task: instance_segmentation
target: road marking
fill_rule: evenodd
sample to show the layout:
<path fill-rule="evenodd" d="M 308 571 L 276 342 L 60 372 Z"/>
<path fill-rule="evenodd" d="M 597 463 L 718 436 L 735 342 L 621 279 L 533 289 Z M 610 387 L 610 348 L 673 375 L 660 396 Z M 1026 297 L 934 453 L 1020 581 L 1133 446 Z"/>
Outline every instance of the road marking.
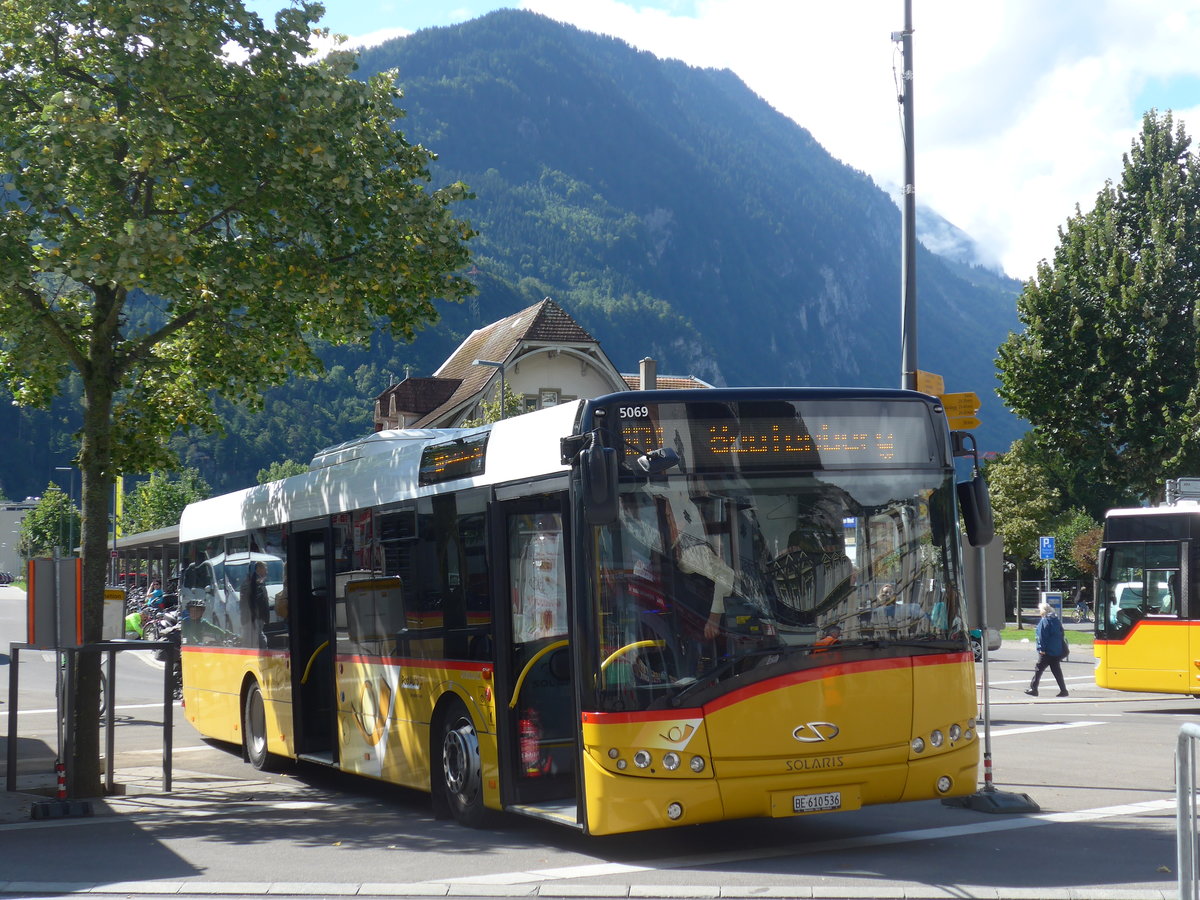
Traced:
<path fill-rule="evenodd" d="M 118 705 L 116 708 L 116 712 L 127 710 L 149 709 L 154 708 L 161 709 L 163 706 L 162 701 L 157 703 Z M 40 709 L 21 709 L 18 711 L 19 715 L 48 714 L 55 714 L 59 711 L 55 708 L 44 708 Z M 7 717 L 8 710 L 0 710 L 0 717 Z"/>
<path fill-rule="evenodd" d="M 1038 733 L 1048 731 L 1110 724 L 1106 722 L 1085 720 L 1074 722 L 1060 722 L 1026 726 L 1017 726 L 993 729 L 991 732 L 992 736 L 1006 736 L 1029 733 Z"/>
<path fill-rule="evenodd" d="M 989 684 L 993 687 L 1004 685 L 1023 684 L 1028 684 L 1029 678 L 1016 679 L 1001 681 L 990 681 Z M 1094 676 L 1088 675 L 1083 676 L 1073 676 L 1065 677 L 1064 680 L 1068 682 L 1085 682 L 1094 683 Z M 977 687 L 982 687 L 981 682 L 977 682 Z"/>
<path fill-rule="evenodd" d="M 1054 824 L 1080 823 L 1121 816 L 1135 816 L 1176 808 L 1176 800 L 1172 798 L 1068 812 L 1036 814 L 1020 818 L 993 819 L 986 822 L 868 835 L 793 846 L 777 850 L 757 850 L 666 859 L 647 866 L 606 863 L 560 868 L 510 872 L 432 880 L 419 883 L 464 885 L 469 884 L 513 885 L 554 880 L 701 866 L 721 865 L 783 856 L 810 855 L 919 841 L 955 838 Z"/>

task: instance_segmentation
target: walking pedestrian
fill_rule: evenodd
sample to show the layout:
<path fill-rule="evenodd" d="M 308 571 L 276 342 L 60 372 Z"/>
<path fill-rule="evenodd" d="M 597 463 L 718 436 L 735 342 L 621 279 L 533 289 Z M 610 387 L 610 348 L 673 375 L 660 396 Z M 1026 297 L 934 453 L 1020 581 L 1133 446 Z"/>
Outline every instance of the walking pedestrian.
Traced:
<path fill-rule="evenodd" d="M 1059 687 L 1058 697 L 1066 697 L 1068 694 L 1061 668 L 1061 661 L 1068 653 L 1063 625 L 1048 602 L 1043 601 L 1038 608 L 1041 618 L 1036 628 L 1036 645 L 1038 656 L 1030 686 L 1024 693 L 1031 696 L 1038 696 L 1038 684 L 1045 669 L 1049 667 Z"/>

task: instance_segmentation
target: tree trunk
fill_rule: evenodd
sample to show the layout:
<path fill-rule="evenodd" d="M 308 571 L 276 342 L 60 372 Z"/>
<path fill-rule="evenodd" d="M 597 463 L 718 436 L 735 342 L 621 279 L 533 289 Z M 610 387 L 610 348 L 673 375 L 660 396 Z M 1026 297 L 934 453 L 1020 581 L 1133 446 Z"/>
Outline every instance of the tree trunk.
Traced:
<path fill-rule="evenodd" d="M 113 390 L 109 366 L 97 365 L 84 380 L 84 418 L 80 445 L 79 466 L 82 476 L 81 500 L 82 514 L 82 605 L 84 642 L 89 645 L 102 639 L 104 594 L 108 566 L 109 500 L 114 479 L 111 471 Z M 68 764 L 68 792 L 73 799 L 98 796 L 102 793 L 100 755 L 99 714 L 101 653 L 79 654 L 74 712 L 73 752 Z M 109 697 L 110 714 L 115 705 L 115 698 Z"/>

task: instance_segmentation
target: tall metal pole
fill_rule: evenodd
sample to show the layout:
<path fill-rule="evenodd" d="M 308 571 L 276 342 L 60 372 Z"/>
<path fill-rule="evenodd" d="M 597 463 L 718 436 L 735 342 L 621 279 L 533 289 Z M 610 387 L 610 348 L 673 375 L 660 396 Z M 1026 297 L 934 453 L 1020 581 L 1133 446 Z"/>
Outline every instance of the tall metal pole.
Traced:
<path fill-rule="evenodd" d="M 903 62 L 901 103 L 903 107 L 904 175 L 902 214 L 902 329 L 901 388 L 913 390 L 917 388 L 917 342 L 916 275 L 915 266 L 916 244 L 915 158 L 913 78 L 912 0 L 904 0 L 905 14 L 904 29 L 900 34 Z"/>

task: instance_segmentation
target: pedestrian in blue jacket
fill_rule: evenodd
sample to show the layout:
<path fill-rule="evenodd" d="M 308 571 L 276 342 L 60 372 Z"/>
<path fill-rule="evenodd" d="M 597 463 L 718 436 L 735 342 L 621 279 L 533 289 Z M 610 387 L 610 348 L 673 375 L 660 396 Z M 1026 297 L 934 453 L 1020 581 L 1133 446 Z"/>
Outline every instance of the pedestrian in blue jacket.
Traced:
<path fill-rule="evenodd" d="M 1038 684 L 1045 669 L 1049 667 L 1059 687 L 1058 697 L 1068 696 L 1060 662 L 1067 654 L 1067 648 L 1063 625 L 1048 602 L 1041 602 L 1038 608 L 1042 617 L 1036 628 L 1036 645 L 1038 656 L 1030 686 L 1025 692 L 1027 695 L 1038 696 Z"/>

